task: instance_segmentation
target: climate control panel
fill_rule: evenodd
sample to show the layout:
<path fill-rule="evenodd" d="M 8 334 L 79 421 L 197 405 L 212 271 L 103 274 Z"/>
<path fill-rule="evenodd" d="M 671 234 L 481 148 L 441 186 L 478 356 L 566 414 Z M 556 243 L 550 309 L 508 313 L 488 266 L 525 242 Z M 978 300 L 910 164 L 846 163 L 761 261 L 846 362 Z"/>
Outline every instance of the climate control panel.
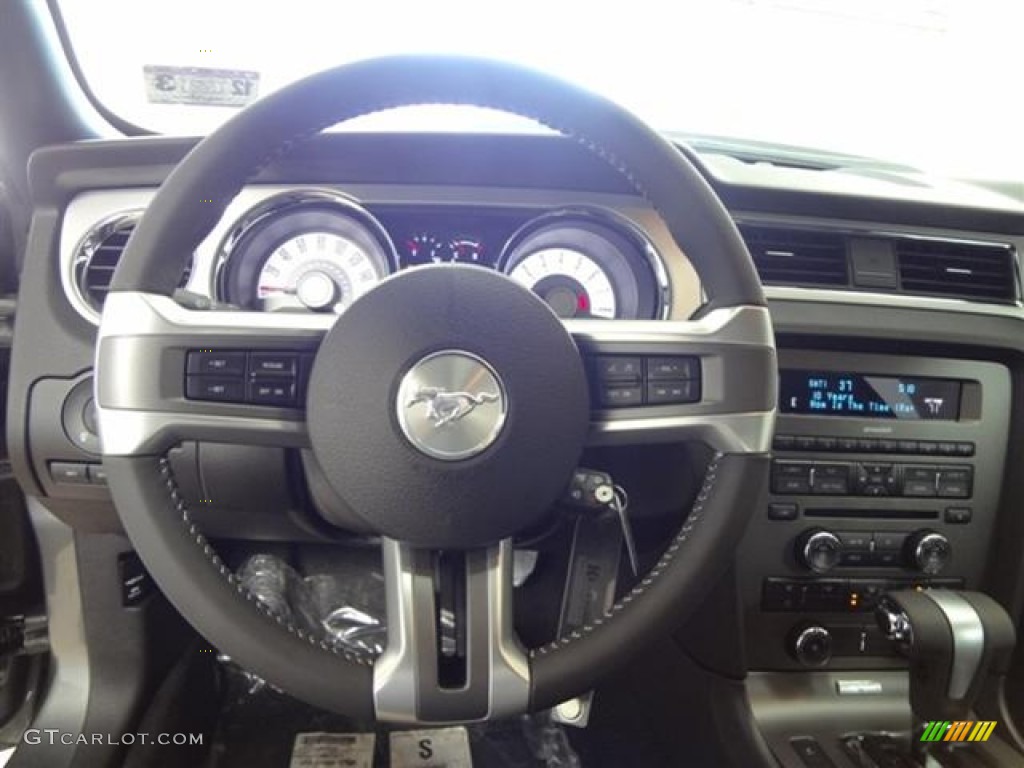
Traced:
<path fill-rule="evenodd" d="M 834 531 L 822 528 L 812 528 L 800 533 L 794 544 L 794 553 L 799 563 L 808 570 L 820 574 L 824 574 L 839 566 L 852 567 L 876 567 L 883 568 L 902 567 L 934 576 L 942 571 L 952 556 L 952 546 L 945 534 L 929 529 L 921 529 L 910 532 L 898 531 Z"/>

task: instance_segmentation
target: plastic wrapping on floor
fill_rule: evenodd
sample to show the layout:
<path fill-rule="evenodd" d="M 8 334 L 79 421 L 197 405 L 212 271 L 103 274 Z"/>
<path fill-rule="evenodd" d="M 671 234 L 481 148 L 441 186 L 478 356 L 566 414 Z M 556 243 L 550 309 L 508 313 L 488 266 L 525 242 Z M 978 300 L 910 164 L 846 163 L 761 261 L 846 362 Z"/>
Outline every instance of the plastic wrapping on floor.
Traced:
<path fill-rule="evenodd" d="M 238 576 L 249 590 L 270 610 L 317 636 L 333 640 L 352 651 L 376 656 L 382 652 L 386 641 L 385 611 L 383 577 L 379 570 L 367 569 L 362 561 L 349 563 L 342 559 L 327 573 L 301 575 L 286 562 L 272 555 L 259 554 L 249 557 L 238 571 Z"/>
<path fill-rule="evenodd" d="M 332 562 L 330 572 L 302 575 L 278 556 L 259 554 L 248 557 L 236 573 L 243 583 L 268 609 L 308 631 L 333 639 L 349 649 L 378 656 L 386 642 L 385 608 L 383 578 L 379 568 L 368 568 L 365 559 Z M 388 725 L 354 721 L 309 706 L 290 697 L 225 659 L 224 674 L 224 703 L 212 765 L 221 768 L 240 766 L 288 766 L 295 734 L 316 731 L 335 733 L 376 733 L 374 768 L 388 768 Z M 474 768 L 579 768 L 581 764 L 562 725 L 552 722 L 547 713 L 467 726 L 467 735 Z"/>

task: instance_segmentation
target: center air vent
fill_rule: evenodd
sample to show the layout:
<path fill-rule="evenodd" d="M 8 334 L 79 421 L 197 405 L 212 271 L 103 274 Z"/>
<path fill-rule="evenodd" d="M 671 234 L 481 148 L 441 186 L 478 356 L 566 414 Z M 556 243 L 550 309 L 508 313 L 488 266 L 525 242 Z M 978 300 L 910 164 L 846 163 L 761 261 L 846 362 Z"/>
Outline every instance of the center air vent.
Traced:
<path fill-rule="evenodd" d="M 142 211 L 131 211 L 119 214 L 95 226 L 83 239 L 76 250 L 73 266 L 74 284 L 83 302 L 98 315 L 101 311 L 116 268 L 127 242 L 141 215 Z M 191 263 L 186 269 L 179 286 L 183 287 L 190 277 Z"/>
<path fill-rule="evenodd" d="M 898 262 L 901 287 L 904 292 L 988 301 L 1012 303 L 1017 299 L 1012 249 L 1003 245 L 924 239 L 900 239 L 894 244 Z"/>
<path fill-rule="evenodd" d="M 849 282 L 845 237 L 838 233 L 761 226 L 741 225 L 740 230 L 750 252 L 762 282 L 766 284 L 820 286 L 847 286 Z"/>

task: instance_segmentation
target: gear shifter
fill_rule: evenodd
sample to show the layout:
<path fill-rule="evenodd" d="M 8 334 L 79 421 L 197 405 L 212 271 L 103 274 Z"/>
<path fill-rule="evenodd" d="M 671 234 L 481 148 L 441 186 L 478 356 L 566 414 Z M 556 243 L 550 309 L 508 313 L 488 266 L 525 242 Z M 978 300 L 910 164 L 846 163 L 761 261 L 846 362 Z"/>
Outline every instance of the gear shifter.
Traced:
<path fill-rule="evenodd" d="M 887 594 L 880 601 L 875 615 L 883 633 L 897 644 L 909 660 L 910 705 L 916 721 L 959 721 L 971 719 L 969 713 L 988 676 L 1006 674 L 1015 642 L 1013 624 L 1004 609 L 990 597 L 981 593 L 936 589 L 924 591 L 903 590 Z M 929 745 L 915 737 L 913 744 L 922 758 L 921 749 Z"/>

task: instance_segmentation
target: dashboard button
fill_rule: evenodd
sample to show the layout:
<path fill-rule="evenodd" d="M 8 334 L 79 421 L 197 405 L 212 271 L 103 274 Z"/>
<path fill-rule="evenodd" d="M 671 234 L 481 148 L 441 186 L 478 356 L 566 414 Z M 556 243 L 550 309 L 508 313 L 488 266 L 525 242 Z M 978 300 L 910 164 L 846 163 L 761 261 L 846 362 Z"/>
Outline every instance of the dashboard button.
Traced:
<path fill-rule="evenodd" d="M 187 373 L 227 376 L 240 376 L 245 373 L 246 353 L 241 351 L 192 350 L 187 353 Z"/>
<path fill-rule="evenodd" d="M 87 468 L 87 473 L 90 484 L 105 486 L 107 485 L 107 474 L 105 468 L 100 464 L 90 464 Z"/>
<path fill-rule="evenodd" d="M 904 482 L 903 495 L 910 497 L 934 497 L 936 494 L 936 489 L 934 481 L 912 481 L 908 480 Z"/>
<path fill-rule="evenodd" d="M 934 455 L 938 453 L 938 443 L 933 441 L 920 441 L 918 445 L 920 454 L 929 455 Z"/>
<path fill-rule="evenodd" d="M 900 440 L 897 444 L 897 451 L 904 454 L 915 454 L 919 452 L 919 443 L 915 440 Z"/>
<path fill-rule="evenodd" d="M 817 439 L 812 436 L 795 436 L 795 446 L 798 451 L 813 451 L 817 449 Z"/>
<path fill-rule="evenodd" d="M 945 522 L 952 524 L 966 524 L 970 522 L 972 518 L 972 509 L 969 507 L 950 507 L 945 510 L 944 517 Z"/>
<path fill-rule="evenodd" d="M 833 452 L 837 450 L 838 442 L 835 437 L 817 437 L 815 440 L 815 448 L 820 451 Z"/>
<path fill-rule="evenodd" d="M 863 452 L 877 452 L 879 449 L 879 441 L 876 439 L 857 439 L 857 450 Z"/>
<path fill-rule="evenodd" d="M 783 450 L 787 451 L 793 449 L 795 445 L 794 437 L 790 435 L 775 435 L 773 442 L 773 448 L 776 450 Z"/>
<path fill-rule="evenodd" d="M 200 376 L 189 376 L 186 385 L 186 397 L 190 399 L 227 402 L 243 402 L 245 393 L 244 381 L 240 379 Z"/>
<path fill-rule="evenodd" d="M 876 551 L 893 551 L 898 552 L 902 550 L 905 541 L 908 534 L 904 532 L 882 532 L 876 531 L 873 535 L 874 543 Z"/>
<path fill-rule="evenodd" d="M 695 380 L 652 382 L 647 385 L 647 401 L 649 405 L 662 404 L 676 404 L 696 402 L 699 398 L 699 383 Z"/>
<path fill-rule="evenodd" d="M 700 378 L 700 367 L 698 358 L 692 357 L 653 357 L 647 359 L 647 376 L 649 380 L 696 379 Z"/>
<path fill-rule="evenodd" d="M 602 381 L 637 381 L 642 377 L 643 371 L 642 359 L 638 357 L 614 356 L 598 356 L 595 361 L 595 367 L 597 378 Z"/>
<path fill-rule="evenodd" d="M 975 451 L 975 444 L 971 442 L 959 442 L 955 444 L 956 446 L 956 455 L 965 457 L 974 455 Z"/>
<path fill-rule="evenodd" d="M 66 484 L 88 484 L 89 482 L 87 465 L 82 463 L 60 462 L 51 462 L 49 466 L 51 476 L 55 483 Z"/>
<path fill-rule="evenodd" d="M 249 383 L 249 394 L 248 401 L 254 404 L 282 406 L 289 406 L 295 403 L 295 386 L 293 382 L 283 379 L 276 379 L 266 378 L 264 379 L 255 379 Z"/>
<path fill-rule="evenodd" d="M 297 369 L 297 355 L 290 353 L 264 352 L 251 352 L 250 357 L 250 363 L 249 367 L 250 375 L 255 376 L 270 375 L 295 376 Z"/>
<path fill-rule="evenodd" d="M 777 503 L 769 503 L 767 516 L 769 520 L 782 521 L 791 521 L 798 519 L 798 505 L 791 503 Z"/>
<path fill-rule="evenodd" d="M 838 438 L 838 450 L 846 452 L 856 452 L 858 449 L 858 440 L 853 438 Z"/>
<path fill-rule="evenodd" d="M 845 532 L 841 531 L 836 534 L 839 538 L 845 551 L 869 551 L 872 547 L 872 534 L 869 532 Z"/>

